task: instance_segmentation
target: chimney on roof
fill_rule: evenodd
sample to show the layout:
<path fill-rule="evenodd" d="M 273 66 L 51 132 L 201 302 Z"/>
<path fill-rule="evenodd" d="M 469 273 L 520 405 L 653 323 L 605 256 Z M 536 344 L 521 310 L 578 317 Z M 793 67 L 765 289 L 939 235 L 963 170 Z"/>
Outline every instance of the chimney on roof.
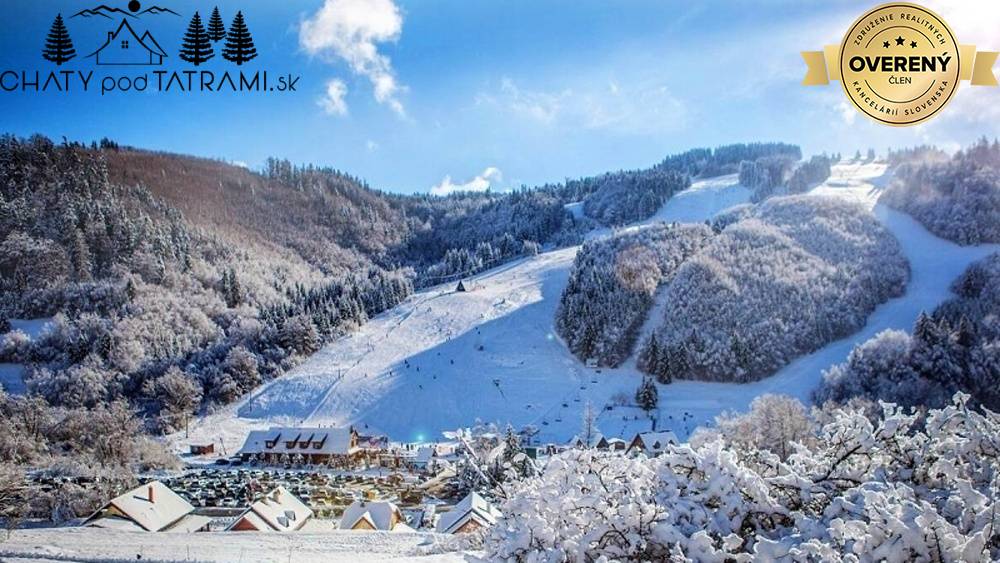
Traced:
<path fill-rule="evenodd" d="M 109 41 L 113 40 L 114 36 L 114 32 L 109 31 L 108 34 L 108 41 Z"/>
<path fill-rule="evenodd" d="M 154 488 L 152 484 L 149 484 L 147 488 L 148 500 L 150 503 L 154 503 Z"/>

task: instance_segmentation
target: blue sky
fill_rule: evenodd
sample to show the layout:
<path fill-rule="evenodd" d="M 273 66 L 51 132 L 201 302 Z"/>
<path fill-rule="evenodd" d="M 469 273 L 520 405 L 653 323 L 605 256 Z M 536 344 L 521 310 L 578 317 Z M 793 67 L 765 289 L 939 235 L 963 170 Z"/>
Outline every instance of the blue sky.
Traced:
<path fill-rule="evenodd" d="M 948 109 L 924 126 L 898 129 L 872 123 L 849 106 L 838 84 L 808 88 L 798 85 L 805 70 L 798 53 L 838 42 L 851 22 L 874 2 L 728 2 L 628 1 L 315 0 L 282 2 L 219 0 L 218 5 L 227 24 L 242 9 L 261 55 L 243 69 L 301 74 L 297 92 L 260 95 L 221 93 L 0 93 L 0 129 L 24 136 L 38 131 L 57 139 L 89 140 L 107 136 L 129 145 L 220 158 L 259 167 L 268 155 L 335 167 L 366 179 L 374 187 L 401 192 L 534 185 L 616 169 L 648 166 L 670 153 L 693 147 L 756 140 L 797 142 L 809 153 L 934 143 L 951 149 L 983 135 L 1000 135 L 1000 90 L 962 86 Z M 0 46 L 0 70 L 56 70 L 39 55 L 52 18 L 61 11 L 81 56 L 59 70 L 96 70 L 88 54 L 117 21 L 68 17 L 100 3 L 78 0 L 7 0 Z M 961 42 L 1000 50 L 1000 9 L 995 2 L 925 2 L 952 26 Z M 163 70 L 190 69 L 176 57 L 180 38 L 195 8 L 206 18 L 215 2 L 156 1 L 184 15 L 145 17 L 135 27 L 151 29 L 169 55 Z M 220 72 L 234 67 L 218 58 L 201 67 Z M 108 6 L 126 8 L 126 1 L 104 0 Z"/>

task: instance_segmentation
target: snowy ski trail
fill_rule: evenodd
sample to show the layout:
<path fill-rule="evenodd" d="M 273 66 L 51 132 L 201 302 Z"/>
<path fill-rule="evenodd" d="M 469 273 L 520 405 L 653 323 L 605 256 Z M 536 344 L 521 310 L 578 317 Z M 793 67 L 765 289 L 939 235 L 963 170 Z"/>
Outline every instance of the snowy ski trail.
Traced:
<path fill-rule="evenodd" d="M 392 439 L 412 441 L 441 439 L 441 432 L 483 421 L 539 426 L 541 441 L 566 441 L 579 431 L 582 407 L 589 401 L 599 412 L 598 425 L 605 435 L 626 437 L 649 426 L 649 421 L 635 408 L 604 409 L 618 392 L 631 396 L 642 376 L 635 369 L 634 356 L 618 369 L 590 370 L 572 356 L 552 330 L 554 313 L 578 248 L 566 248 L 515 261 L 473 277 L 473 290 L 459 294 L 450 283 L 418 292 L 394 309 L 376 317 L 358 331 L 331 343 L 285 376 L 265 384 L 253 394 L 253 410 L 245 402 L 227 407 L 192 424 L 190 439 L 177 442 L 223 441 L 229 450 L 239 447 L 248 430 L 279 424 L 354 425 L 365 431 L 386 432 Z M 767 379 L 747 384 L 682 381 L 660 387 L 660 429 L 672 429 L 682 437 L 726 410 L 744 410 L 757 395 L 769 392 L 785 393 L 806 401 L 827 367 L 845 360 L 852 347 L 888 328 L 909 330 L 920 311 L 929 311 L 950 296 L 949 285 L 969 264 L 999 249 L 1000 245 L 962 247 L 933 236 L 908 215 L 874 204 L 887 173 L 884 164 L 837 164 L 830 179 L 809 193 L 847 198 L 867 205 L 899 241 L 911 265 L 912 277 L 904 295 L 878 306 L 860 331 L 795 360 Z M 736 184 L 735 175 L 701 181 L 674 197 L 648 221 L 703 221 L 725 208 L 748 200 L 750 191 Z"/>

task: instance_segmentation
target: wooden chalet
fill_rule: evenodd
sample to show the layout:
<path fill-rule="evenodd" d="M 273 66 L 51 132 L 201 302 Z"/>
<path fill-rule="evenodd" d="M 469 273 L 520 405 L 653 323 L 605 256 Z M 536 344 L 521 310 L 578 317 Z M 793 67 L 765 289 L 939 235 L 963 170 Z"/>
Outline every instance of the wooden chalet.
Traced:
<path fill-rule="evenodd" d="M 476 492 L 472 492 L 447 512 L 440 514 L 435 531 L 439 533 L 452 534 L 469 533 L 491 526 L 502 516 L 501 512 L 488 501 Z"/>
<path fill-rule="evenodd" d="M 207 531 L 211 518 L 193 514 L 195 508 L 183 498 L 159 481 L 152 481 L 129 491 L 109 501 L 83 522 L 82 526 L 117 530 L 157 532 L 190 532 Z"/>
<path fill-rule="evenodd" d="M 632 455 L 640 453 L 644 453 L 648 456 L 656 456 L 663 452 L 670 445 L 675 445 L 679 443 L 678 439 L 674 433 L 669 431 L 663 431 L 659 432 L 650 432 L 638 433 L 629 444 L 625 451 L 626 455 Z"/>
<path fill-rule="evenodd" d="M 256 459 L 269 463 L 293 462 L 297 458 L 308 464 L 327 464 L 338 462 L 347 463 L 363 453 L 363 448 L 359 447 L 359 434 L 352 428 L 273 427 L 267 430 L 250 432 L 243 446 L 238 453 L 245 461 Z"/>
<path fill-rule="evenodd" d="M 300 500 L 283 487 L 280 486 L 256 501 L 229 526 L 226 531 L 286 532 L 300 531 L 314 515 L 313 511 Z"/>

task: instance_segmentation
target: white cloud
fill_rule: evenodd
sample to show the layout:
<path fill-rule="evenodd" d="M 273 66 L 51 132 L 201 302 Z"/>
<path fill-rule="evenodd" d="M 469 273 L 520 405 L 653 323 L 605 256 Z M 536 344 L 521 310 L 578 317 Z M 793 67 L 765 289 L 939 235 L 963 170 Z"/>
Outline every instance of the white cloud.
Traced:
<path fill-rule="evenodd" d="M 492 105 L 518 116 L 550 125 L 563 125 L 568 127 L 631 133 L 652 133 L 679 129 L 684 125 L 687 115 L 686 106 L 663 84 L 624 85 L 617 81 L 610 81 L 606 88 L 574 90 L 570 89 L 549 92 L 522 88 L 509 78 L 503 78 L 497 94 L 481 93 L 476 98 L 477 105 Z"/>
<path fill-rule="evenodd" d="M 346 84 L 341 79 L 332 79 L 326 83 L 326 94 L 317 102 L 327 115 L 337 115 L 342 116 L 347 114 L 348 110 L 345 99 L 347 92 Z"/>
<path fill-rule="evenodd" d="M 300 45 L 308 54 L 320 56 L 328 60 L 346 62 L 354 73 L 365 77 L 372 83 L 375 100 L 388 106 L 400 116 L 405 116 L 405 110 L 398 97 L 405 88 L 398 83 L 390 59 L 379 51 L 379 44 L 398 40 L 402 30 L 403 19 L 399 9 L 392 0 L 325 0 L 324 5 L 313 15 L 302 22 L 299 32 Z"/>
<path fill-rule="evenodd" d="M 479 175 L 465 183 L 461 184 L 457 184 L 453 183 L 450 175 L 446 175 L 444 179 L 438 185 L 434 186 L 430 189 L 430 194 L 435 195 L 442 196 L 457 192 L 483 192 L 501 182 L 503 178 L 501 171 L 497 168 L 492 166 L 487 168 Z"/>
<path fill-rule="evenodd" d="M 379 145 L 376 141 L 372 140 L 368 140 L 366 143 L 366 147 L 369 152 L 373 152 L 379 149 Z"/>
<path fill-rule="evenodd" d="M 859 113 L 851 103 L 842 100 L 837 103 L 837 110 L 846 125 L 853 125 Z"/>

